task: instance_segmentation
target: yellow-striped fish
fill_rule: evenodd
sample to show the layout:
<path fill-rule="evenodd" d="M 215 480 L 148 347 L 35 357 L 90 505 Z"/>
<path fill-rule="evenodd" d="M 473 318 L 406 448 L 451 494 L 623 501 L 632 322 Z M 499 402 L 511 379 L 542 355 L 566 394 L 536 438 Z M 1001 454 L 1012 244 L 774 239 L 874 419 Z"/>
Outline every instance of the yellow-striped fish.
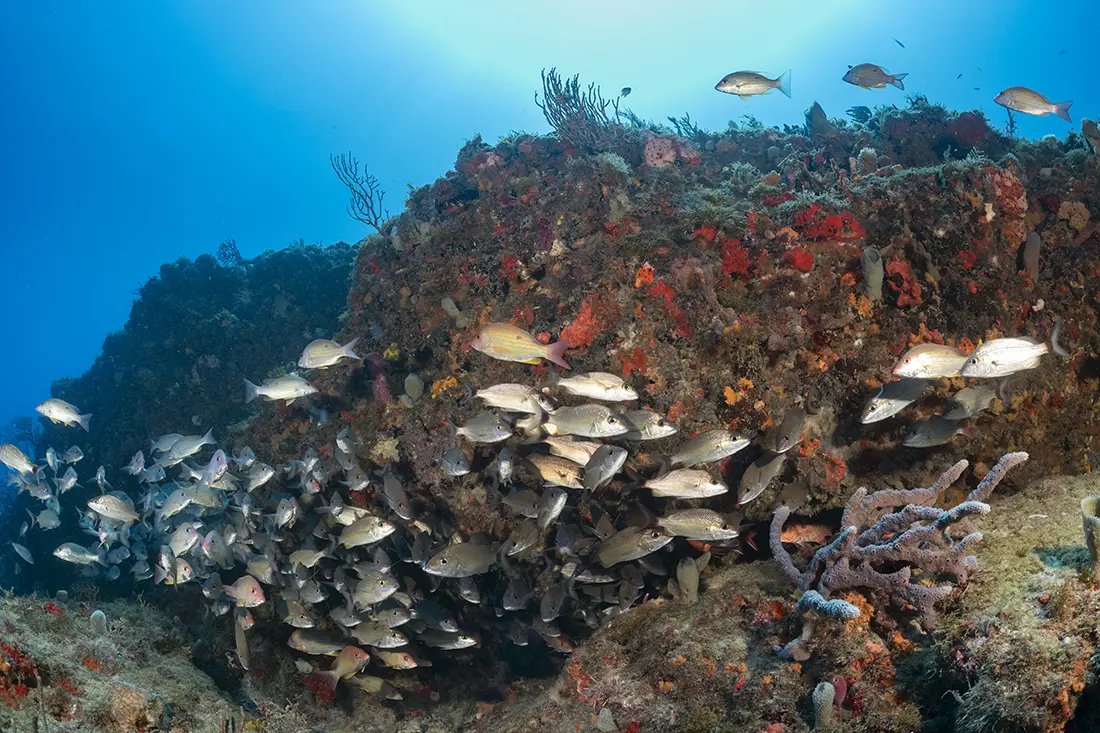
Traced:
<path fill-rule="evenodd" d="M 344 358 L 356 359 L 361 361 L 361 357 L 354 353 L 353 348 L 359 339 L 357 338 L 342 346 L 334 341 L 326 339 L 317 339 L 307 345 L 298 362 L 299 367 L 309 369 L 326 368 L 334 365 Z"/>
<path fill-rule="evenodd" d="M 925 379 L 948 378 L 958 376 L 963 365 L 967 361 L 968 355 L 954 347 L 938 344 L 926 343 L 915 346 L 905 353 L 893 368 L 893 374 L 903 377 Z"/>
<path fill-rule="evenodd" d="M 544 359 L 567 369 L 571 368 L 563 356 L 569 344 L 563 340 L 547 345 L 539 343 L 531 334 L 508 323 L 497 322 L 486 325 L 471 343 L 471 347 L 495 359 L 531 364 L 537 364 Z"/>

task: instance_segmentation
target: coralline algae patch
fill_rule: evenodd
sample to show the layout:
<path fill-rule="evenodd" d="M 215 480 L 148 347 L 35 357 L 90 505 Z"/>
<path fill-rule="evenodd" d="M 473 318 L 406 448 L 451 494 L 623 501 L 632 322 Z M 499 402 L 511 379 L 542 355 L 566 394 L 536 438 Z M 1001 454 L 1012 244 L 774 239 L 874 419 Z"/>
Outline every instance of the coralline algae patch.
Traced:
<path fill-rule="evenodd" d="M 208 676 L 193 665 L 187 643 L 177 624 L 152 606 L 113 601 L 102 606 L 109 618 L 105 635 L 97 635 L 89 618 L 96 605 L 91 597 L 85 600 L 46 601 L 40 598 L 7 596 L 0 599 L 0 729 L 16 731 L 46 730 L 195 731 L 220 729 L 226 719 L 239 715 Z"/>

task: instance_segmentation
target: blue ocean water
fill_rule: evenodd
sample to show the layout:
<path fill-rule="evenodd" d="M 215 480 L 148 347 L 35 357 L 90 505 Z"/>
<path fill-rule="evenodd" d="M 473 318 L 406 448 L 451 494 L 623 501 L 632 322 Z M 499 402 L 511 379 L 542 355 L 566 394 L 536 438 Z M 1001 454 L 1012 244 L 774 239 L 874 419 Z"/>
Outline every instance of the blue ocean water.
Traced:
<path fill-rule="evenodd" d="M 384 183 L 391 212 L 401 210 L 406 184 L 421 185 L 446 171 L 463 141 L 480 132 L 489 142 L 512 130 L 545 131 L 548 126 L 532 100 L 541 69 L 554 66 L 613 91 L 630 86 L 629 107 L 645 119 L 688 113 L 706 129 L 723 129 L 727 121 L 749 113 L 766 124 L 801 123 L 804 110 L 816 99 L 831 117 L 854 105 L 902 104 L 908 92 L 955 109 L 981 109 L 999 126 L 1006 113 L 991 100 L 1007 85 L 1029 85 L 1057 101 L 1072 98 L 1074 119 L 1098 113 L 1100 94 L 1088 49 L 1100 26 L 1100 10 L 1086 2 L 931 1 L 919 6 L 869 2 L 696 2 L 669 7 L 661 2 L 406 3 L 200 2 L 6 3 L 0 10 L 0 60 L 5 68 L 3 138 L 5 179 L 0 216 L 5 281 L 0 306 L 9 324 L 11 357 L 0 363 L 0 423 L 30 412 L 57 377 L 80 374 L 94 359 L 106 334 L 122 327 L 135 289 L 163 263 L 212 251 L 225 238 L 234 238 L 246 257 L 303 238 L 309 242 L 356 241 L 364 229 L 343 214 L 344 192 L 328 166 L 329 153 L 353 150 Z M 745 103 L 712 88 L 725 73 L 744 68 L 775 74 L 792 68 L 792 100 L 775 93 Z M 840 81 L 849 64 L 876 62 L 892 72 L 907 72 L 906 89 L 861 90 Z M 1021 135 L 1063 135 L 1072 127 L 1058 118 L 1020 118 Z"/>

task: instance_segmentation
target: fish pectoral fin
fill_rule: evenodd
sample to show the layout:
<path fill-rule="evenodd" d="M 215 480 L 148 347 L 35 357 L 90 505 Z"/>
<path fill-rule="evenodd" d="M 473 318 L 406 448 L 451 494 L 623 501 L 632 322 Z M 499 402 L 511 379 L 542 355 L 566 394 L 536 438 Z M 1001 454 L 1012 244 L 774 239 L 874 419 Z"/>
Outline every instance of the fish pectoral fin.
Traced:
<path fill-rule="evenodd" d="M 542 363 L 542 357 L 532 357 L 532 358 L 524 360 L 520 363 L 535 365 L 538 365 Z"/>

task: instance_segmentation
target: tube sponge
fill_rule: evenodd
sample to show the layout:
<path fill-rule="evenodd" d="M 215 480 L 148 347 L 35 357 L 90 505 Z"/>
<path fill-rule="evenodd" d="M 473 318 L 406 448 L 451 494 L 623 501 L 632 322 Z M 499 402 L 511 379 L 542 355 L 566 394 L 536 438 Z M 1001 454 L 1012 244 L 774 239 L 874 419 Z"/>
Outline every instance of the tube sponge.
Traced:
<path fill-rule="evenodd" d="M 100 637 L 107 635 L 107 619 L 105 613 L 101 610 L 95 610 L 90 617 L 91 631 L 93 636 Z"/>
<path fill-rule="evenodd" d="M 1100 495 L 1090 495 L 1082 499 L 1080 507 L 1086 544 L 1088 548 L 1090 560 L 1090 571 L 1094 580 L 1100 579 Z"/>
<path fill-rule="evenodd" d="M 827 681 L 822 681 L 815 688 L 812 694 L 812 700 L 814 711 L 814 730 L 819 731 L 832 722 L 836 692 L 834 685 Z"/>

